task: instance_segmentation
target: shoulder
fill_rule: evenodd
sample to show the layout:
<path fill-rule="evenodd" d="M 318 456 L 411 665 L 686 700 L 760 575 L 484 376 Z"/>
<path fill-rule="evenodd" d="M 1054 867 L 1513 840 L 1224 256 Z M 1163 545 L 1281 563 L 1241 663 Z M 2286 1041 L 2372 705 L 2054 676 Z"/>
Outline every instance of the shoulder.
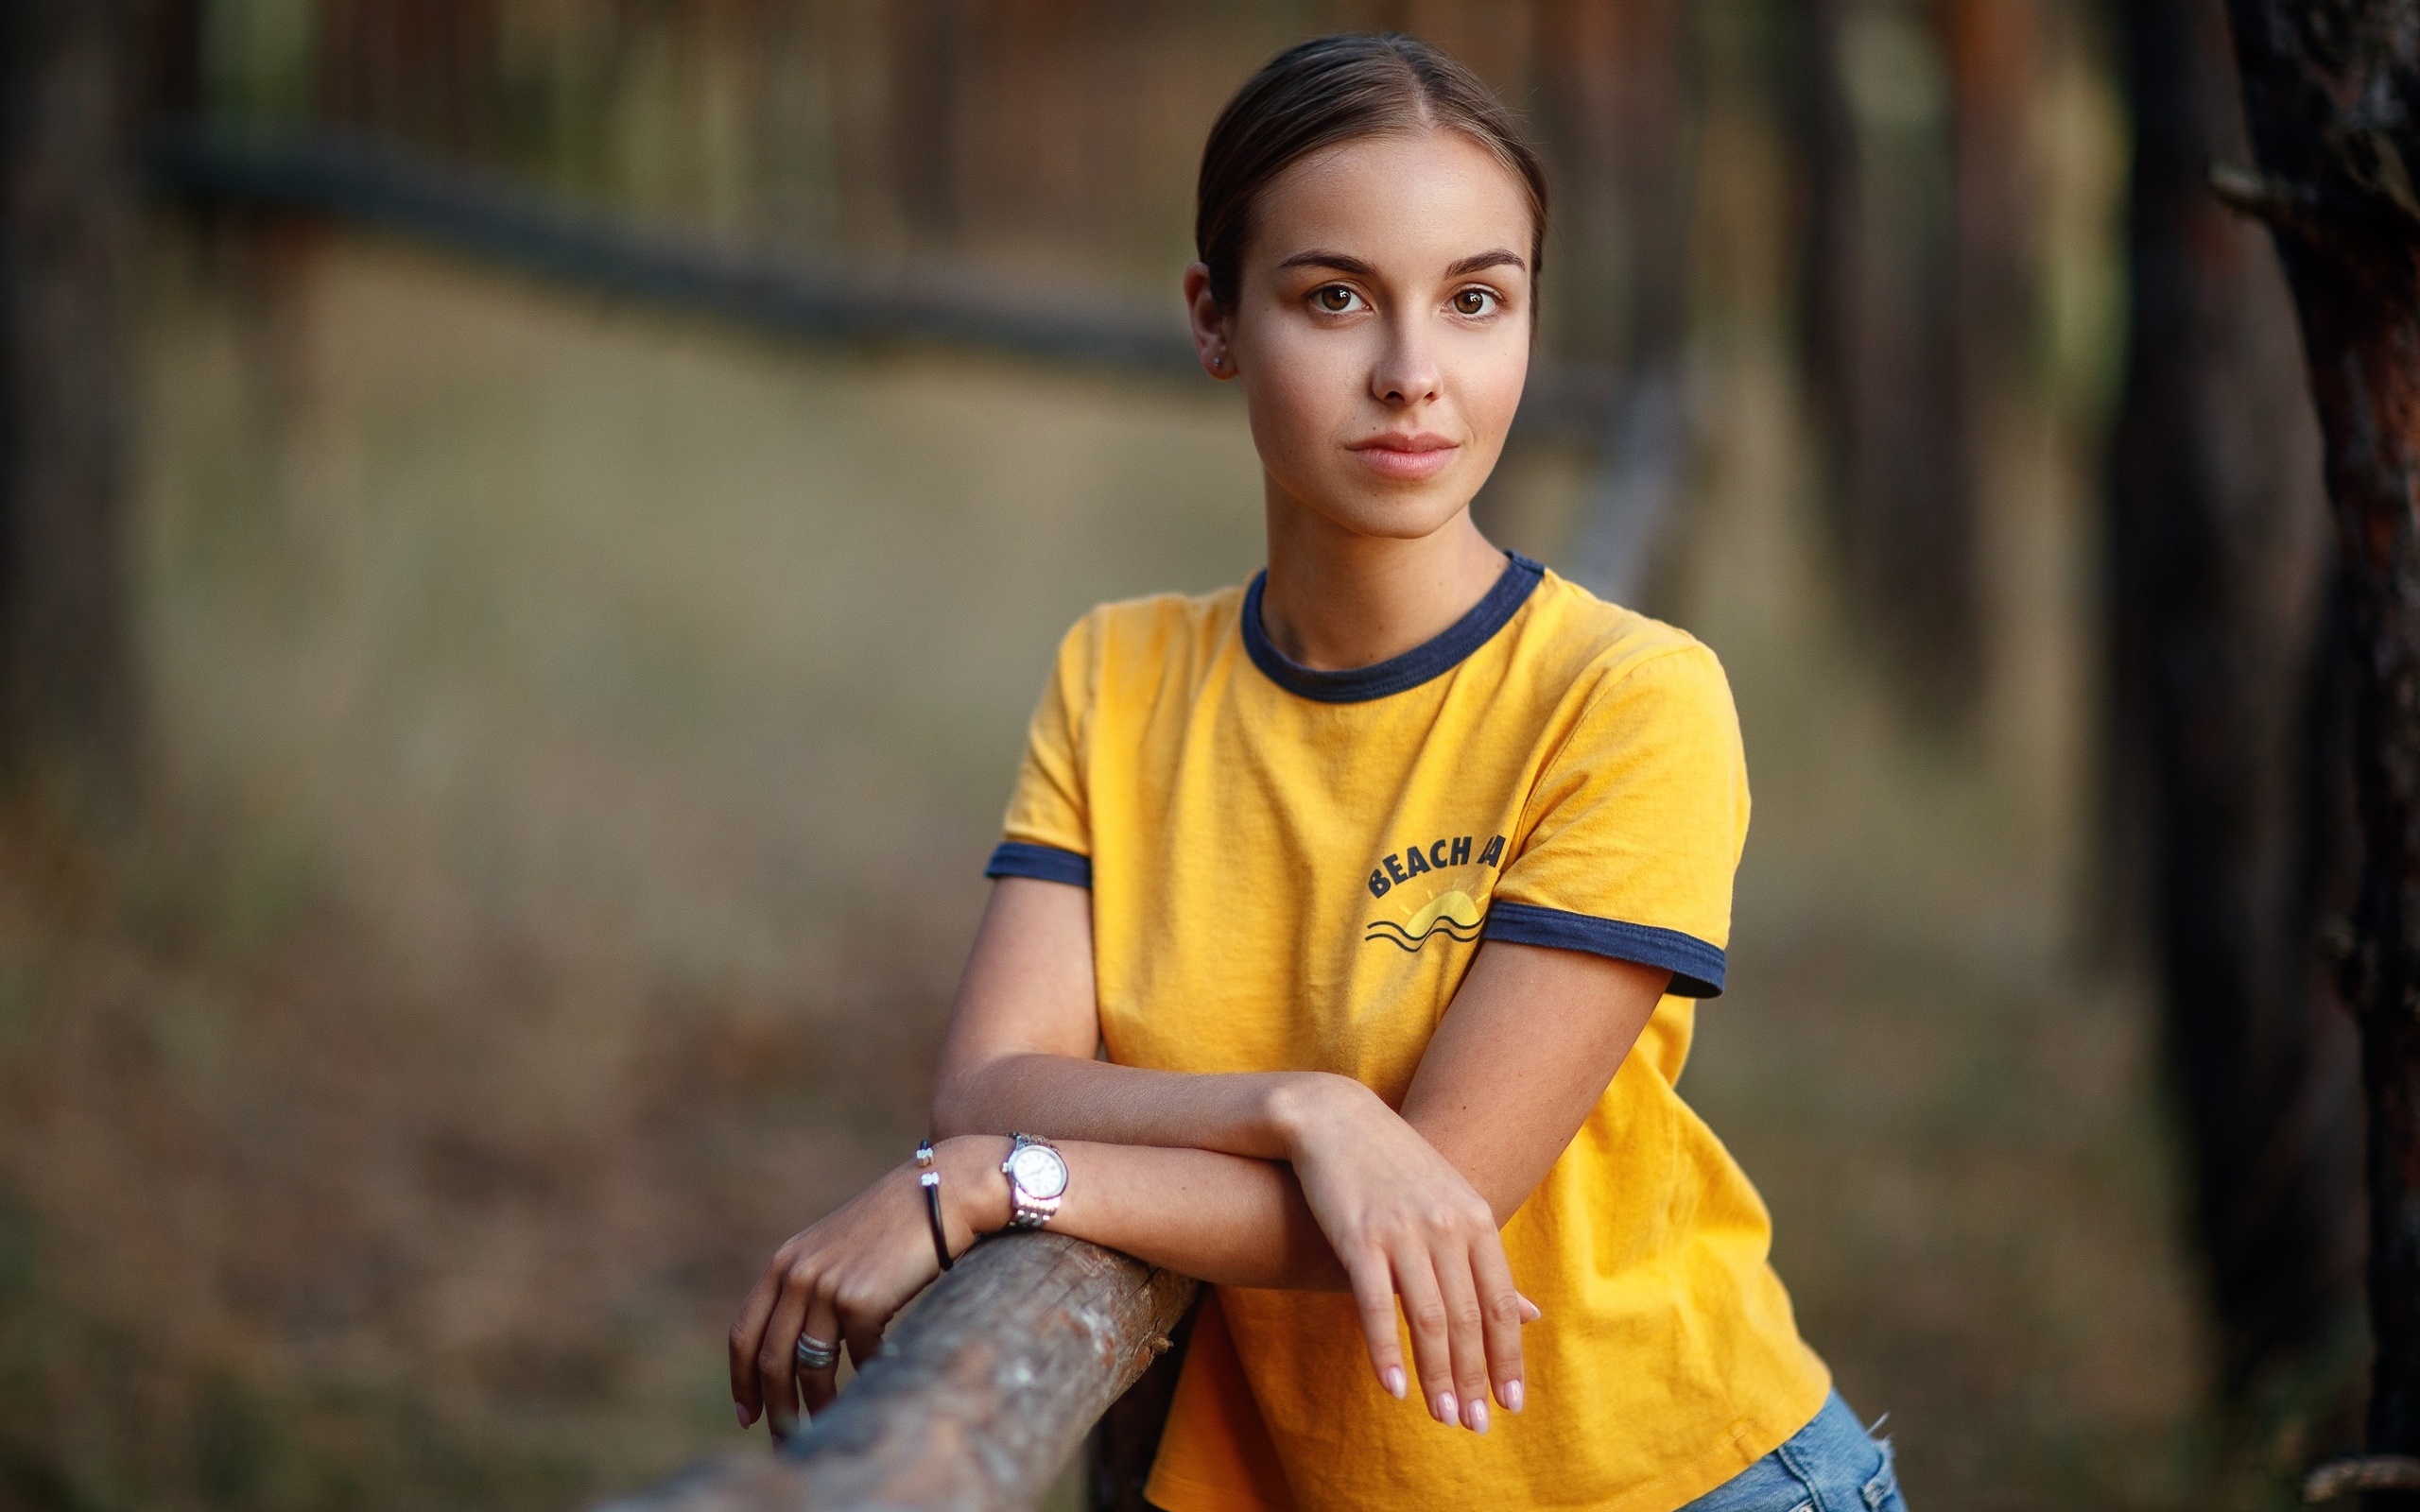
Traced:
<path fill-rule="evenodd" d="M 1099 604 L 1088 612 L 1069 633 L 1086 635 L 1102 647 L 1132 654 L 1184 642 L 1215 639 L 1232 629 L 1238 619 L 1243 589 L 1232 586 L 1205 594 L 1191 595 L 1167 593 Z"/>
<path fill-rule="evenodd" d="M 1673 713 L 1719 714 L 1721 724 L 1737 725 L 1727 678 L 1713 649 L 1681 628 L 1599 598 L 1549 570 L 1536 591 L 1533 625 L 1525 649 L 1542 679 L 1557 685 L 1564 706 L 1572 709 L 1662 708 Z"/>
<path fill-rule="evenodd" d="M 1236 632 L 1244 590 L 1235 586 L 1205 594 L 1161 593 L 1097 605 L 1065 633 L 1060 648 L 1058 674 L 1063 681 L 1075 680 L 1088 691 L 1114 693 L 1164 683 L 1171 674 L 1183 677 L 1206 664 Z"/>
<path fill-rule="evenodd" d="M 1098 604 L 1069 629 L 1062 649 L 1081 651 L 1106 668 L 1130 669 L 1138 664 L 1158 664 L 1198 649 L 1208 649 L 1236 630 L 1244 590 L 1233 587 L 1203 594 L 1161 593 Z"/>

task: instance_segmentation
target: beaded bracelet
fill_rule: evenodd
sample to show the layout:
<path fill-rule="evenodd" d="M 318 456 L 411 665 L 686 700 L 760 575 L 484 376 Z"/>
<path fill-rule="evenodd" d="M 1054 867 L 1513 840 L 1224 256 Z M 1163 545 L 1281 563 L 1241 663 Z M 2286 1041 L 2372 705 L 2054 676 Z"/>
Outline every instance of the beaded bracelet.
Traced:
<path fill-rule="evenodd" d="M 954 1261 L 949 1251 L 941 1206 L 940 1177 L 931 1142 L 928 1138 L 919 1143 L 915 1157 L 919 1172 L 919 1182 L 925 1197 L 933 1244 L 941 1270 L 945 1272 L 953 1268 Z"/>

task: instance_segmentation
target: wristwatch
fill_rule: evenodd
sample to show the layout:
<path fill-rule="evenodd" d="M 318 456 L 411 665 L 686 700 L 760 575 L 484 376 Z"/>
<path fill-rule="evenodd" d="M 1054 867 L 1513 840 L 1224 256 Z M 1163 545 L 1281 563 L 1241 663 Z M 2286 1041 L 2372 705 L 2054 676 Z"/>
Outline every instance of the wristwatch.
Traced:
<path fill-rule="evenodd" d="M 1012 1135 L 1012 1147 L 1000 1168 L 1009 1182 L 1011 1203 L 1011 1228 L 1038 1228 L 1046 1226 L 1059 1210 L 1069 1181 L 1065 1159 L 1054 1145 L 1040 1137 L 1019 1133 Z"/>

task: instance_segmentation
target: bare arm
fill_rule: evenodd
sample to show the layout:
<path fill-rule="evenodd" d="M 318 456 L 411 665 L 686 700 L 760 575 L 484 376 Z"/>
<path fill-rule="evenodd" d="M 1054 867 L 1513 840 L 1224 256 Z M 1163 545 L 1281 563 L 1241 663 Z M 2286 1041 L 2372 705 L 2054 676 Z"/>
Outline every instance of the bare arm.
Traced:
<path fill-rule="evenodd" d="M 1025 1132 L 1120 1144 L 1171 1146 L 1282 1161 L 1291 1155 L 1287 1121 L 1316 1083 L 1354 1084 L 1320 1074 L 1196 1075 L 1113 1065 L 1096 1058 L 1099 1037 L 1088 892 L 1079 887 L 1019 877 L 997 881 L 961 980 L 937 1074 L 932 1124 L 937 1134 Z"/>
<path fill-rule="evenodd" d="M 1189 1076 L 1099 1062 L 1088 897 L 1072 886 L 1011 878 L 995 886 L 951 1024 L 936 1100 L 947 1228 L 953 1251 L 1008 1221 L 1007 1186 L 996 1171 L 1011 1126 L 1060 1138 L 1071 1173 L 1056 1228 L 1230 1286 L 1353 1290 L 1378 1378 L 1399 1397 L 1408 1389 L 1394 1316 L 1400 1296 L 1427 1406 L 1440 1420 L 1486 1431 L 1488 1394 L 1516 1412 L 1524 1395 L 1518 1329 L 1530 1314 L 1514 1287 L 1496 1230 L 1556 1160 L 1627 1055 L 1668 980 L 1666 972 L 1568 952 L 1487 943 L 1436 1032 L 1398 1114 L 1354 1080 L 1317 1073 Z M 937 1273 L 911 1168 L 904 1166 L 780 1247 L 744 1305 L 730 1339 L 733 1390 L 744 1424 L 764 1411 L 785 1434 L 800 1402 L 816 1411 L 835 1391 L 832 1368 L 800 1372 L 791 1352 L 800 1336 L 844 1341 L 855 1358 L 869 1359 L 889 1318 Z"/>
<path fill-rule="evenodd" d="M 1125 1147 L 1084 1215 L 1063 1215 L 1067 1230 L 1216 1281 L 1304 1288 L 1353 1286 L 1375 1368 L 1392 1390 L 1404 1389 L 1393 1308 L 1400 1294 L 1433 1411 L 1465 1419 L 1493 1377 L 1499 1400 L 1517 1407 L 1519 1299 L 1495 1233 L 1560 1157 L 1641 1032 L 1668 981 L 1668 972 L 1578 953 L 1488 943 L 1433 1037 L 1399 1115 L 1354 1080 L 1314 1072 L 1199 1076 L 1111 1065 L 1094 1058 L 1098 1037 L 1088 896 L 1066 885 L 1011 878 L 997 885 L 959 996 L 938 1076 L 934 1123 L 942 1132 L 1025 1130 Z M 1305 1217 L 1315 1218 L 1327 1248 L 1304 1243 Z"/>
<path fill-rule="evenodd" d="M 1195 1075 L 1118 1066 L 1095 1058 L 1099 1040 L 1088 894 L 1080 887 L 1010 877 L 996 883 L 959 991 L 938 1074 L 932 1123 L 938 1137 L 999 1136 L 1017 1129 L 1054 1138 L 1070 1162 L 1070 1192 L 1053 1227 L 1216 1283 L 1267 1288 L 1340 1290 L 1348 1280 L 1287 1165 L 1312 1083 L 1358 1090 L 1344 1078 L 1303 1074 Z M 974 1228 L 980 1232 L 1000 1208 L 977 1210 Z"/>
<path fill-rule="evenodd" d="M 1468 1178 L 1489 1204 L 1500 1227 L 1546 1177 L 1597 1105 L 1654 1012 L 1670 980 L 1670 971 L 1578 952 L 1492 941 L 1482 945 L 1471 971 L 1434 1034 L 1401 1108 L 1402 1116 Z"/>
<path fill-rule="evenodd" d="M 1024 1131 L 1118 1144 L 1170 1146 L 1290 1162 L 1322 1125 L 1349 1116 L 1368 1091 L 1347 1078 L 1322 1073 L 1189 1074 L 1112 1065 L 1096 1058 L 1098 1034 L 1088 897 L 1081 888 L 1013 877 L 997 883 L 970 959 L 942 1050 L 933 1110 L 938 1134 Z M 1400 1113 L 1483 1194 L 1499 1223 L 1509 1218 L 1567 1145 L 1644 1028 L 1670 977 L 1668 971 L 1574 952 L 1488 943 L 1433 1037 Z"/>

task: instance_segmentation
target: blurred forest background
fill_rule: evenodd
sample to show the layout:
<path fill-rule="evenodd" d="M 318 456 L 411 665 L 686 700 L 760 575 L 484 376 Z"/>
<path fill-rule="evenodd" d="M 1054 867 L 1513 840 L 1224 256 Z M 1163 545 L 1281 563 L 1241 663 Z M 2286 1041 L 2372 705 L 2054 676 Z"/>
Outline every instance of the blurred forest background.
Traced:
<path fill-rule="evenodd" d="M 1804 1328 L 1865 1416 L 1887 1412 L 1918 1507 L 2266 1507 L 2355 1427 L 2365 1362 L 2351 1033 L 2326 985 L 2349 850 L 2316 438 L 2274 256 L 2203 189 L 2207 159 L 2244 153 L 2219 0 L 30 0 L 0 54 L 0 1506 L 52 1509 L 564 1507 L 735 1444 L 721 1333 L 769 1247 L 908 1150 L 1029 707 L 1061 628 L 1098 599 L 1240 581 L 1260 557 L 1258 473 L 1235 395 L 1189 368 L 1178 296 L 1200 141 L 1226 94 L 1278 46 L 1334 28 L 1409 29 L 1478 67 L 1541 137 L 1558 195 L 1537 377 L 1481 517 L 1495 538 L 1706 639 L 1735 680 L 1756 794 L 1725 997 L 1707 1007 L 1685 1089 L 1762 1186 Z"/>

